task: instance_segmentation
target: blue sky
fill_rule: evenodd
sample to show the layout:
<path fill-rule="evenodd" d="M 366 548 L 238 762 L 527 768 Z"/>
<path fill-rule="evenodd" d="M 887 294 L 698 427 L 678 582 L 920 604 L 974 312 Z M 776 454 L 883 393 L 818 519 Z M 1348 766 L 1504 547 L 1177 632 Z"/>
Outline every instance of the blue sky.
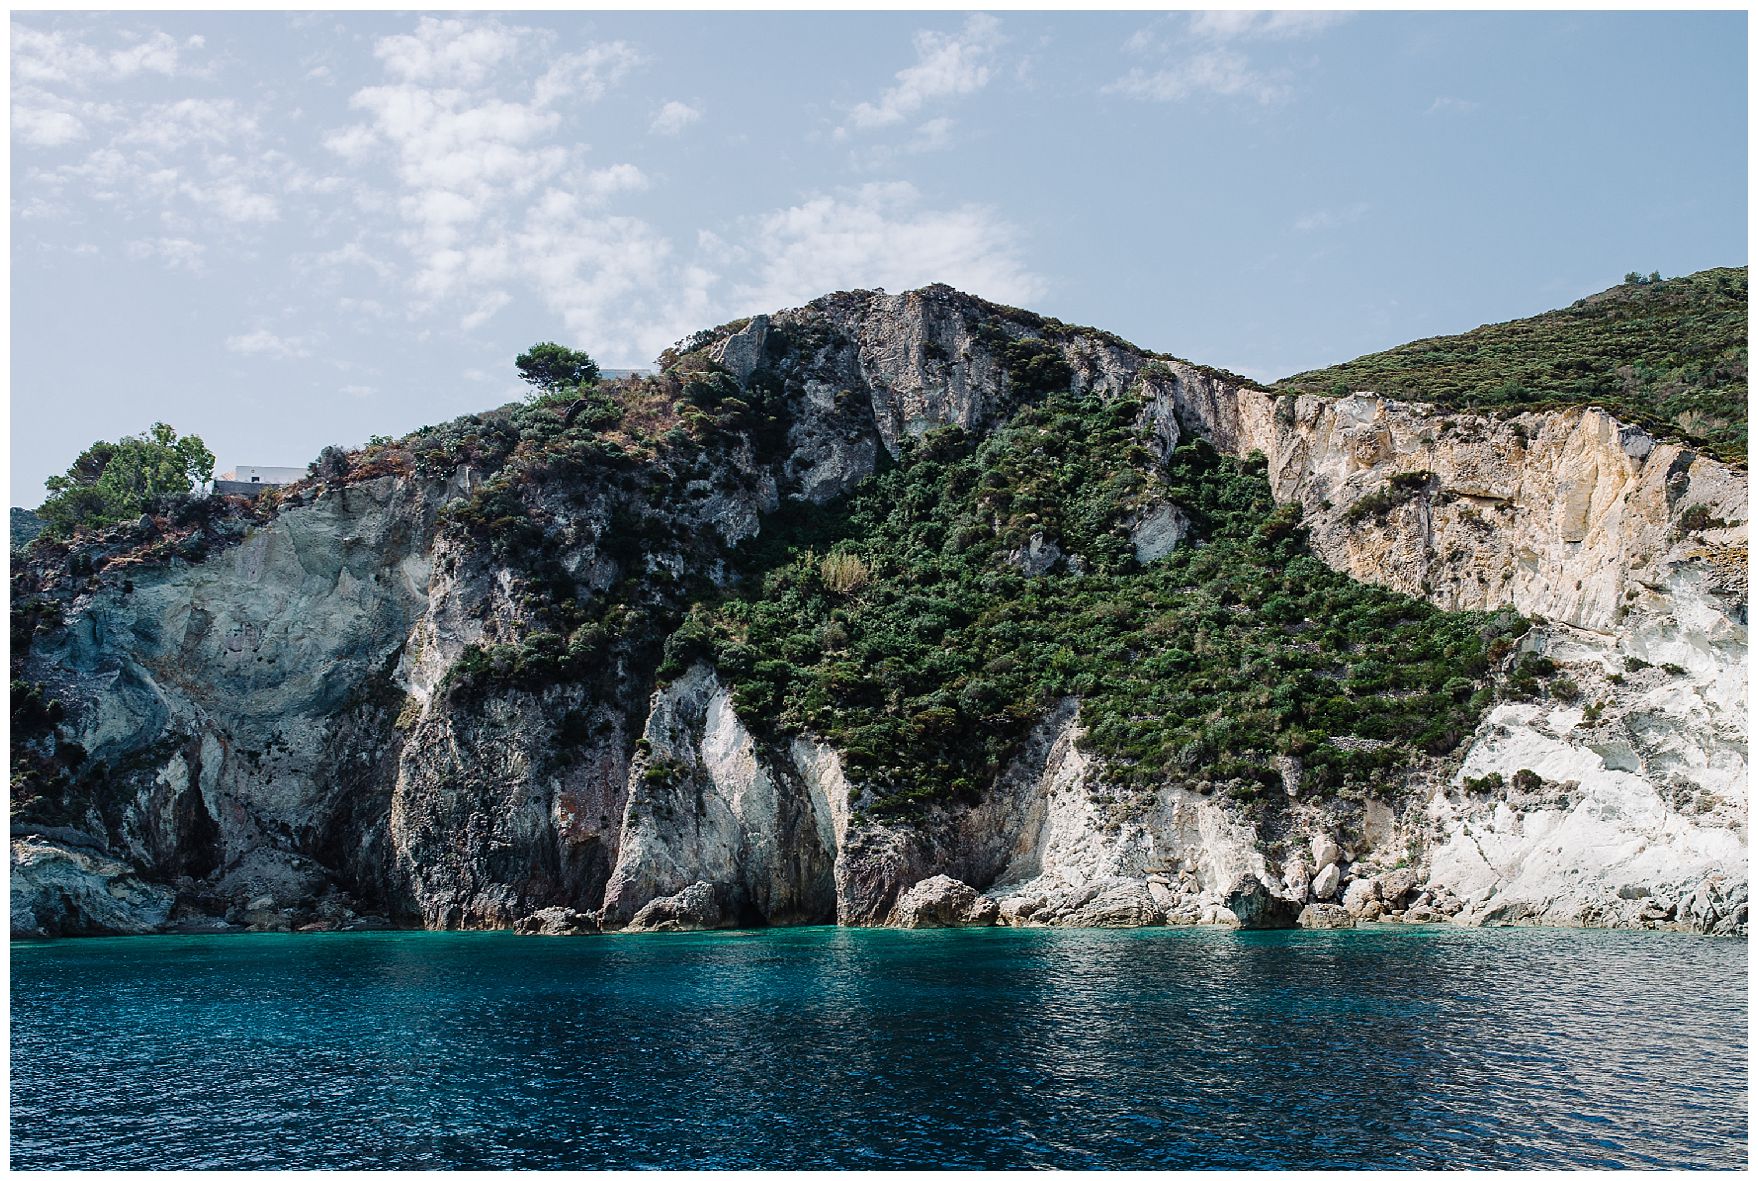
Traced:
<path fill-rule="evenodd" d="M 512 356 L 542 338 L 584 347 L 607 366 L 641 365 L 688 331 L 849 287 L 904 289 L 935 281 L 1118 333 L 1138 343 L 1268 380 L 1416 338 L 1553 308 L 1638 270 L 1671 274 L 1746 262 L 1746 14 L 1065 14 L 829 14 L 15 14 L 12 29 L 12 503 L 32 506 L 83 446 L 165 421 L 204 438 L 226 466 L 304 464 L 326 443 L 356 444 L 518 397 Z"/>

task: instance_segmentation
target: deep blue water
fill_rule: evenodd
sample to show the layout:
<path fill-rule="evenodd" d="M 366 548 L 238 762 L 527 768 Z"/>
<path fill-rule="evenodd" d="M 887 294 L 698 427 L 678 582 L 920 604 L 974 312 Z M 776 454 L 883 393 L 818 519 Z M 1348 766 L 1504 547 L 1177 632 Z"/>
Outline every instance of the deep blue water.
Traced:
<path fill-rule="evenodd" d="M 12 1163 L 14 1168 L 215 1167 L 1066 1167 L 1743 1167 L 1746 1162 L 1746 944 L 1629 932 L 1393 928 L 1335 932 L 993 930 L 908 932 L 817 928 L 758 932 L 547 939 L 497 934 L 398 933 L 79 940 L 12 947 Z"/>

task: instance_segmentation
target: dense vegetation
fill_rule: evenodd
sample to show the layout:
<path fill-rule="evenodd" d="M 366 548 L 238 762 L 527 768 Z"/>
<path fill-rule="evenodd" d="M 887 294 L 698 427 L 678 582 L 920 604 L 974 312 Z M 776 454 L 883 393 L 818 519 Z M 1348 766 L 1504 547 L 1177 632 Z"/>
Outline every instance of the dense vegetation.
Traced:
<path fill-rule="evenodd" d="M 694 612 L 668 645 L 666 676 L 707 655 L 733 684 L 742 716 L 780 731 L 822 734 L 844 753 L 852 778 L 873 791 L 866 802 L 880 812 L 911 814 L 925 802 L 981 794 L 1025 734 L 1063 696 L 1080 697 L 1087 747 L 1108 760 L 1107 782 L 1129 793 L 1171 781 L 1250 803 L 1280 795 L 1286 755 L 1299 761 L 1303 794 L 1389 792 L 1412 757 L 1450 752 L 1469 733 L 1490 697 L 1486 670 L 1525 625 L 1512 615 L 1445 614 L 1419 601 L 1357 583 L 1327 568 L 1307 551 L 1295 508 L 1274 506 L 1260 462 L 1238 464 L 1199 442 L 1180 447 L 1159 471 L 1134 428 L 1139 405 L 1055 392 L 985 440 L 949 428 L 929 433 L 840 507 L 798 512 L 751 546 L 749 589 Z M 1167 500 L 1183 506 L 1199 539 L 1144 567 L 1137 562 L 1129 531 L 1145 506 Z M 1028 577 L 1016 557 L 1034 533 L 1067 556 L 1045 575 Z"/>
<path fill-rule="evenodd" d="M 198 436 L 178 437 L 176 430 L 163 423 L 155 423 L 148 432 L 113 442 L 97 441 L 80 454 L 64 475 L 50 477 L 45 483 L 50 495 L 36 511 L 49 535 L 65 537 L 78 528 L 95 529 L 166 508 L 172 501 L 212 478 L 214 458 Z"/>
<path fill-rule="evenodd" d="M 1682 439 L 1725 461 L 1743 466 L 1746 461 L 1747 338 L 1747 270 L 1742 267 L 1713 269 L 1674 279 L 1630 275 L 1624 284 L 1561 309 L 1530 318 L 1484 326 L 1461 335 L 1421 340 L 1324 369 L 1298 374 L 1277 383 L 1278 391 L 1332 395 L 1362 390 L 1455 408 L 1515 412 L 1591 403 L 1663 437 Z"/>

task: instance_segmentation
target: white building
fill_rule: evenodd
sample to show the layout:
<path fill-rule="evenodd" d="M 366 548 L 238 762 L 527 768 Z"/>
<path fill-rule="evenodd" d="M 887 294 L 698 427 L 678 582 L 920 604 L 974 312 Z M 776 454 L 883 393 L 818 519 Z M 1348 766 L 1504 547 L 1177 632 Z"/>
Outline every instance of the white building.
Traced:
<path fill-rule="evenodd" d="M 215 477 L 212 492 L 218 495 L 256 495 L 266 488 L 282 486 L 296 482 L 306 477 L 307 468 L 240 465 L 235 470 L 222 473 Z"/>

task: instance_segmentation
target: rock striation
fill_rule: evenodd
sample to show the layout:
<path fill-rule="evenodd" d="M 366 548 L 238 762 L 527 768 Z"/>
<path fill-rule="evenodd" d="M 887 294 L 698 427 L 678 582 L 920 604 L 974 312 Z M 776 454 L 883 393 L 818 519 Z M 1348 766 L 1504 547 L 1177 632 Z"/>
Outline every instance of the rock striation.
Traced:
<path fill-rule="evenodd" d="M 533 630 L 526 594 L 494 537 L 458 524 L 503 461 L 471 453 L 408 471 L 309 482 L 210 553 L 141 555 L 114 538 L 70 556 L 15 558 L 15 600 L 52 604 L 59 621 L 37 623 L 14 673 L 63 704 L 67 717 L 30 748 L 68 771 L 58 787 L 13 809 L 13 935 L 149 932 L 202 923 L 262 929 L 345 926 L 367 916 L 398 925 L 575 933 L 827 922 L 896 926 L 1217 924 L 1334 927 L 1369 921 L 1581 924 L 1743 934 L 1746 924 L 1746 475 L 1588 408 L 1490 418 L 1372 396 L 1294 397 L 934 286 L 914 293 L 844 292 L 726 330 L 702 350 L 748 397 L 785 388 L 770 444 L 741 437 L 697 468 L 635 467 L 636 441 L 597 468 L 530 481 L 548 569 L 584 601 L 635 579 L 658 588 L 726 577 L 728 555 L 781 507 L 833 501 L 934 427 L 993 430 L 1029 396 L 1008 374 L 1010 343 L 1045 341 L 1076 388 L 1142 398 L 1141 432 L 1162 457 L 1193 434 L 1234 456 L 1262 453 L 1275 499 L 1300 507 L 1316 553 L 1336 570 L 1457 610 L 1510 606 L 1539 622 L 1511 659 L 1543 656 L 1573 685 L 1574 699 L 1496 704 L 1457 759 L 1419 766 L 1382 799 L 1303 799 L 1291 764 L 1282 823 L 1264 833 L 1223 802 L 1170 782 L 1127 812 L 1111 803 L 1106 768 L 1085 751 L 1077 697 L 1053 707 L 979 797 L 901 824 L 873 815 L 839 751 L 809 735 L 778 739 L 739 707 L 735 684 L 700 657 L 661 671 L 660 653 L 607 640 L 596 679 L 538 684 L 506 672 L 492 691 L 469 691 L 461 664 Z M 1187 515 L 1169 503 L 1143 510 L 1130 541 L 1144 565 L 1190 543 Z M 1067 560 L 1050 539 L 1033 538 L 1014 560 L 1028 574 Z M 663 377 L 650 415 L 676 413 Z"/>

